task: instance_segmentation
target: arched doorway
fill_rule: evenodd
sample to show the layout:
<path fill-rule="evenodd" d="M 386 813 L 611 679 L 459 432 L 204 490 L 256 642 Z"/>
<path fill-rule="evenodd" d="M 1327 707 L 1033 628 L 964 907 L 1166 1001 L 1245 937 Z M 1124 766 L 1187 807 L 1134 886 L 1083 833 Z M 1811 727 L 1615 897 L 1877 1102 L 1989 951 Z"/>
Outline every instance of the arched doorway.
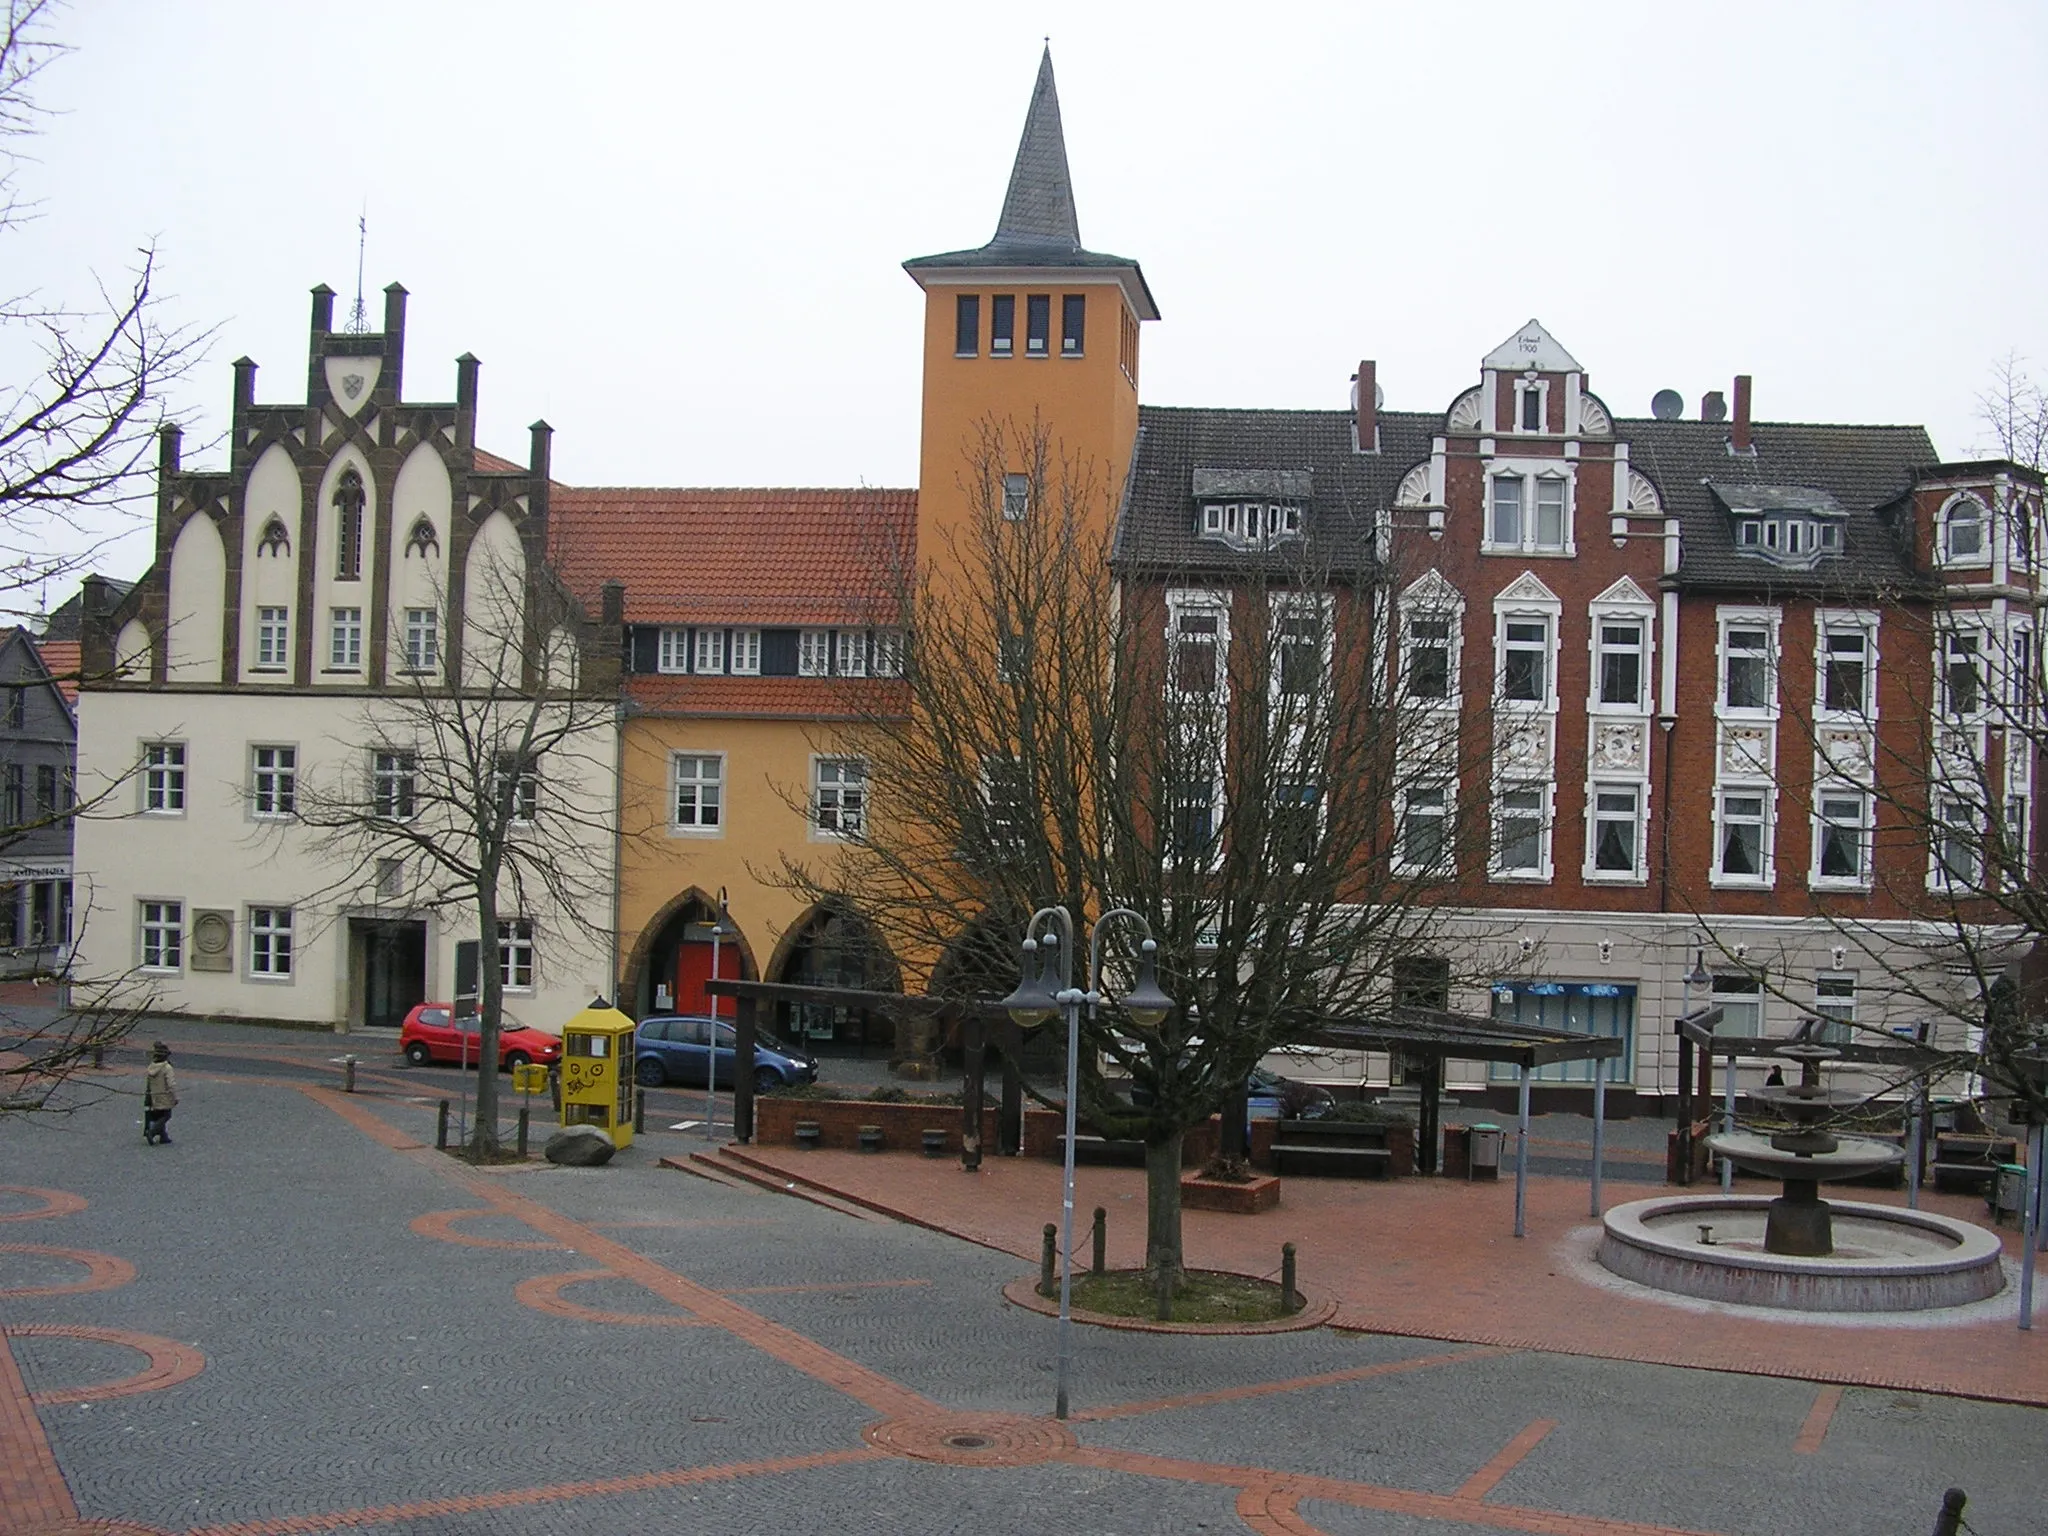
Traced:
<path fill-rule="evenodd" d="M 731 999 L 714 1000 L 704 986 L 714 975 L 722 979 L 758 979 L 751 948 L 737 922 L 727 913 L 721 928 L 719 907 L 714 897 L 694 887 L 676 897 L 644 935 L 628 970 L 626 993 L 636 1017 L 665 1013 L 732 1015 Z"/>
<path fill-rule="evenodd" d="M 848 908 L 821 902 L 787 933 L 771 963 L 771 980 L 790 984 L 886 992 L 900 991 L 900 967 L 873 925 Z M 818 1055 L 898 1054 L 896 1022 L 872 1011 L 809 1003 L 778 1003 L 776 1029 L 793 1043 Z"/>

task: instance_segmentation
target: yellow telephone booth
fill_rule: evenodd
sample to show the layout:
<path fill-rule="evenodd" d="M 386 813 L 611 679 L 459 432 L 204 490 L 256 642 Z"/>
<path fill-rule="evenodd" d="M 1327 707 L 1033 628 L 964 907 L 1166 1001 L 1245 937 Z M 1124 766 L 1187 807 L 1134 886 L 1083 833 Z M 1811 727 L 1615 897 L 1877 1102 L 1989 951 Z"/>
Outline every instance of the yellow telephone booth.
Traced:
<path fill-rule="evenodd" d="M 561 1063 L 561 1123 L 565 1126 L 588 1124 L 604 1129 L 621 1149 L 631 1143 L 634 1131 L 634 1021 L 625 1014 L 600 1002 L 578 1013 L 563 1026 Z"/>

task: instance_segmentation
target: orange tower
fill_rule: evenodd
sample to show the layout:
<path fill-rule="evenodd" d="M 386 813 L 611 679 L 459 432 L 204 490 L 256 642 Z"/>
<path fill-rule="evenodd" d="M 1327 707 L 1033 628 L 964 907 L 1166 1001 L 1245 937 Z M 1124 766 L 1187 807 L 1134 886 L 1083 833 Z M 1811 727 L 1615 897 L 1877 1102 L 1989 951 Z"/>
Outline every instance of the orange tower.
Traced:
<path fill-rule="evenodd" d="M 904 268 L 926 293 L 918 548 L 929 558 L 945 548 L 947 535 L 971 519 L 984 472 L 1030 477 L 1035 466 L 1022 462 L 988 465 L 983 447 L 995 433 L 1011 456 L 1021 458 L 1034 440 L 1044 443 L 1050 462 L 1048 482 L 1065 466 L 1087 473 L 1105 517 L 1113 515 L 1130 464 L 1137 430 L 1140 323 L 1160 316 L 1136 261 L 1086 250 L 1080 240 L 1049 48 L 1042 59 L 997 231 L 982 248 L 909 259 Z"/>

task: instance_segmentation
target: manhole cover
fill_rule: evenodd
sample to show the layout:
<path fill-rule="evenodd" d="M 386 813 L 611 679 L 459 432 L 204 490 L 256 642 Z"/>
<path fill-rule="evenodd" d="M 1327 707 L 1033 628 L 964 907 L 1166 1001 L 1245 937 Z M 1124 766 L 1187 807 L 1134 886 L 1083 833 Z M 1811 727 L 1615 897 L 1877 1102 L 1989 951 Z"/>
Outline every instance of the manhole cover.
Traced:
<path fill-rule="evenodd" d="M 975 1434 L 956 1434 L 945 1437 L 944 1442 L 948 1446 L 959 1449 L 983 1449 L 991 1443 L 987 1437 Z"/>

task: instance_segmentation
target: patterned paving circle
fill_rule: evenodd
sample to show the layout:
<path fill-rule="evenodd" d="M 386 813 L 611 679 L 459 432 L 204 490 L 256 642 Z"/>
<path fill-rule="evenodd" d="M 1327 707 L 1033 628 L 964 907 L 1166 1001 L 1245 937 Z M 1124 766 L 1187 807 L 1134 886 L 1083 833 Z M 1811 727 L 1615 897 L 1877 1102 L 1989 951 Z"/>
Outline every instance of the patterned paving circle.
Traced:
<path fill-rule="evenodd" d="M 12 1536 L 170 1536 L 161 1528 L 123 1521 L 99 1519 L 77 1519 L 33 1526 L 14 1532 Z"/>
<path fill-rule="evenodd" d="M 202 1351 L 177 1341 L 122 1329 L 72 1324 L 7 1324 L 0 1331 L 10 1338 L 56 1337 L 122 1345 L 141 1352 L 149 1359 L 146 1368 L 132 1376 L 89 1386 L 31 1393 L 30 1400 L 39 1407 L 93 1401 L 161 1390 L 193 1378 L 205 1369 L 206 1359 Z"/>
<path fill-rule="evenodd" d="M 570 1301 L 561 1295 L 562 1289 L 574 1283 L 622 1278 L 611 1270 L 597 1269 L 536 1276 L 520 1282 L 515 1288 L 514 1296 L 520 1303 L 539 1311 L 586 1321 L 626 1326 L 703 1326 L 702 1320 L 685 1312 L 667 1313 L 627 1313 L 595 1309 Z"/>
<path fill-rule="evenodd" d="M 40 1245 L 0 1244 L 0 1254 L 12 1253 L 58 1258 L 84 1266 L 88 1272 L 84 1278 L 77 1281 L 54 1285 L 0 1288 L 0 1298 L 9 1299 L 73 1294 L 114 1289 L 132 1282 L 136 1273 L 134 1266 L 124 1259 L 91 1251 Z"/>
<path fill-rule="evenodd" d="M 24 1221 L 69 1215 L 85 1209 L 88 1203 L 83 1197 L 67 1191 L 26 1186 L 0 1185 L 0 1194 L 34 1197 L 44 1202 L 41 1206 L 27 1210 L 0 1212 L 0 1222 Z"/>
<path fill-rule="evenodd" d="M 949 1413 L 941 1416 L 885 1419 L 863 1429 L 863 1438 L 878 1449 L 906 1458 L 959 1466 L 1028 1466 L 1058 1459 L 1078 1444 L 1069 1428 L 1055 1420 L 1011 1415 Z"/>

